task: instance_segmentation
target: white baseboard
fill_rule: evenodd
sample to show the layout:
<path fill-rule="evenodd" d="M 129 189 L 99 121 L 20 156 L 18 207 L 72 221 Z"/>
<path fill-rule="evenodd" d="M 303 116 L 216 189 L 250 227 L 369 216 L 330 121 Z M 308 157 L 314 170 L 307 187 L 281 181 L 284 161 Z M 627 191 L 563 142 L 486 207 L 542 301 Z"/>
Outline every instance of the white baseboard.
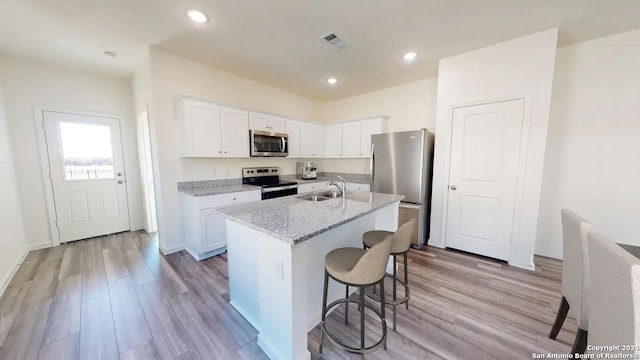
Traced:
<path fill-rule="evenodd" d="M 20 264 L 22 264 L 26 258 L 26 257 L 29 252 L 29 250 L 25 250 L 23 254 L 18 261 L 14 264 L 13 269 L 7 276 L 0 281 L 0 295 L 1 297 L 4 293 L 4 292 L 15 275 L 19 268 Z"/>
<path fill-rule="evenodd" d="M 32 244 L 28 245 L 28 251 L 40 250 L 41 249 L 52 247 L 52 245 L 51 241 L 44 241 L 46 242 L 35 243 L 37 244 Z"/>
<path fill-rule="evenodd" d="M 145 224 L 136 224 L 138 225 L 134 225 L 130 226 L 130 231 L 146 230 L 145 229 Z"/>
<path fill-rule="evenodd" d="M 184 246 L 185 245 L 179 245 L 168 248 L 166 248 L 161 244 L 159 244 L 159 247 L 161 251 L 164 255 L 168 255 L 185 249 Z"/>

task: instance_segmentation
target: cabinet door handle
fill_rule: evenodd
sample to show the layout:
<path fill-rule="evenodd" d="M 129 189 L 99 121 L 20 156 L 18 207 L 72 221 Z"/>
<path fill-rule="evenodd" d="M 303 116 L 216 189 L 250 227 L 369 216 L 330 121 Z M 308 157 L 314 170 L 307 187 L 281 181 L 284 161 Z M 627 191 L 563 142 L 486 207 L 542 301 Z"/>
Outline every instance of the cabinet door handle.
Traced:
<path fill-rule="evenodd" d="M 223 152 L 221 150 L 217 153 L 221 154 Z"/>

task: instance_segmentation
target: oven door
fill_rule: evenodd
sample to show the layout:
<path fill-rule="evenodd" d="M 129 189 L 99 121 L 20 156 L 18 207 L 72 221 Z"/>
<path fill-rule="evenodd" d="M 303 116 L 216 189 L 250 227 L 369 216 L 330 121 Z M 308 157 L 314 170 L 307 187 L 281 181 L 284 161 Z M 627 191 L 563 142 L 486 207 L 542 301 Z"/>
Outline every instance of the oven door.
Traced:
<path fill-rule="evenodd" d="M 288 156 L 288 135 L 283 133 L 275 133 L 256 130 L 250 130 L 250 155 L 253 157 L 284 157 Z"/>
<path fill-rule="evenodd" d="M 262 200 L 292 195 L 296 195 L 298 192 L 298 185 L 297 184 L 293 185 L 288 185 L 276 187 L 262 188 Z"/>

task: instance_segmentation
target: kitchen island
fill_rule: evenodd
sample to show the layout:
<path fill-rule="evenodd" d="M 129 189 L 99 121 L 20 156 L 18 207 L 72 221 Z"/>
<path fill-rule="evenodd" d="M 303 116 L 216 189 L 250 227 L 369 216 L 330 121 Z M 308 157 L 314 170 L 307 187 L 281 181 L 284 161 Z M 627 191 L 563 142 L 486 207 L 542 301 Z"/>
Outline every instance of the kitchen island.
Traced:
<path fill-rule="evenodd" d="M 307 346 L 307 333 L 321 321 L 321 312 L 325 255 L 332 250 L 341 247 L 362 247 L 362 234 L 370 229 L 396 231 L 398 220 L 398 208 L 403 196 L 364 192 L 353 192 L 342 198 L 316 202 L 305 200 L 300 195 L 226 206 L 215 210 L 226 219 L 230 304 L 258 330 L 258 344 L 271 359 L 311 359 Z M 344 295 L 344 286 L 330 281 L 328 301 L 332 301 Z"/>

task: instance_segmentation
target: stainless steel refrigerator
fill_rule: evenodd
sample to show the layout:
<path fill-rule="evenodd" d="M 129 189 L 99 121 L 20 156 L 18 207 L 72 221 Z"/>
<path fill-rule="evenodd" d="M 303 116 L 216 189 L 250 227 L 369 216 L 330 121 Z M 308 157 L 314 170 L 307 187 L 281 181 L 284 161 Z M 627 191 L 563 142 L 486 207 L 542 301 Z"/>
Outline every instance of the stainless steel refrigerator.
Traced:
<path fill-rule="evenodd" d="M 427 243 L 429 236 L 429 228 L 432 181 L 432 171 L 434 134 L 425 129 L 421 130 L 380 134 L 372 136 L 371 176 L 371 188 L 373 192 L 396 194 L 406 196 L 400 205 L 399 218 L 399 225 L 415 217 L 419 225 L 412 242 L 414 247 L 420 248 Z"/>

